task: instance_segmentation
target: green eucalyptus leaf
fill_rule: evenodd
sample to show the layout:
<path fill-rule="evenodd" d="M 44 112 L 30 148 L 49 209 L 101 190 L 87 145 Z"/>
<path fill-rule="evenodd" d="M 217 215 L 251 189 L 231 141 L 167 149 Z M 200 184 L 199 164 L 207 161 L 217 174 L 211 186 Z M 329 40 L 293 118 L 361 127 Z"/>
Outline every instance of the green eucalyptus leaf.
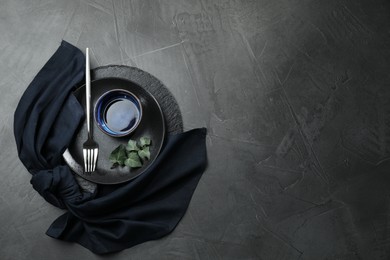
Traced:
<path fill-rule="evenodd" d="M 139 140 L 139 144 L 137 144 L 137 141 L 130 139 L 126 145 L 121 144 L 110 153 L 109 159 L 112 164 L 111 169 L 113 169 L 119 166 L 127 166 L 131 168 L 137 168 L 142 167 L 144 161 L 150 160 L 150 152 L 151 138 L 143 136 Z"/>
<path fill-rule="evenodd" d="M 139 156 L 137 152 L 132 152 L 128 154 L 128 158 L 125 161 L 125 165 L 131 168 L 137 168 L 142 167 L 142 163 Z"/>
<path fill-rule="evenodd" d="M 150 158 L 150 151 L 149 146 L 145 146 L 147 147 L 144 147 L 140 150 L 138 152 L 139 157 L 143 160 L 145 161 L 146 159 L 149 160 Z"/>
<path fill-rule="evenodd" d="M 139 148 L 136 141 L 135 141 L 131 139 L 128 142 L 127 147 L 126 145 L 126 150 L 129 151 L 138 151 L 139 149 Z"/>
<path fill-rule="evenodd" d="M 110 162 L 113 164 L 113 168 L 114 167 L 118 165 L 123 166 L 125 163 L 125 161 L 127 158 L 126 150 L 124 145 L 119 145 L 117 148 L 112 151 L 109 157 Z"/>
<path fill-rule="evenodd" d="M 144 136 L 140 138 L 140 146 L 142 147 L 149 146 L 151 143 L 151 139 L 147 137 Z"/>

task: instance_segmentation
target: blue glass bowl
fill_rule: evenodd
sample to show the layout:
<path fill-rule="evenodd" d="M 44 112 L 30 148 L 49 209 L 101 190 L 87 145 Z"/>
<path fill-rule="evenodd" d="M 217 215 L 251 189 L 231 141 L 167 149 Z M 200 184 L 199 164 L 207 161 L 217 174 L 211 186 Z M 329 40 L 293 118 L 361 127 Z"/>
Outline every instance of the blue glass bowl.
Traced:
<path fill-rule="evenodd" d="M 94 112 L 94 117 L 99 129 L 106 134 L 113 137 L 122 137 L 128 135 L 134 131 L 140 123 L 142 116 L 142 107 L 139 98 L 129 91 L 122 89 L 114 89 L 104 93 L 96 102 Z"/>

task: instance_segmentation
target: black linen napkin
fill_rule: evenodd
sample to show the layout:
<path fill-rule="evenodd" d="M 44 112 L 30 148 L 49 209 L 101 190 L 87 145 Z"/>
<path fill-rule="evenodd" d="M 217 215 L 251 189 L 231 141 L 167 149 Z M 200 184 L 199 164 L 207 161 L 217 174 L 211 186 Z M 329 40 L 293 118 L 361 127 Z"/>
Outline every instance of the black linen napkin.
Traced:
<path fill-rule="evenodd" d="M 51 204 L 69 210 L 51 225 L 47 232 L 49 236 L 63 240 L 76 242 L 98 254 L 116 252 L 143 242 L 159 238 L 171 232 L 176 226 L 184 214 L 199 180 L 206 167 L 207 161 L 205 141 L 206 129 L 202 128 L 175 135 L 169 136 L 158 158 L 148 170 L 133 181 L 116 185 L 99 185 L 93 194 L 81 191 L 68 165 L 63 164 L 62 155 L 83 120 L 83 109 L 72 94 L 72 90 L 83 80 L 85 59 L 81 51 L 64 40 L 58 49 L 37 75 L 22 96 L 14 115 L 14 132 L 19 158 L 32 175 L 31 184 Z"/>

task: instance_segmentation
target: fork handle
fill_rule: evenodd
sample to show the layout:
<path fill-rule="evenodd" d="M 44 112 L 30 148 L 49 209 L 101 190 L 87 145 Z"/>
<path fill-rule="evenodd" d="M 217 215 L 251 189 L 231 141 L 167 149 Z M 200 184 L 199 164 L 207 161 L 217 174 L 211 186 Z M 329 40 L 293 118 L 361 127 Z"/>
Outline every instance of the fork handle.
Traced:
<path fill-rule="evenodd" d="M 86 88 L 86 108 L 87 128 L 89 138 L 91 135 L 92 124 L 91 119 L 91 109 L 90 105 L 91 101 L 91 87 L 90 68 L 89 49 L 90 48 L 86 48 L 86 68 L 85 72 Z"/>

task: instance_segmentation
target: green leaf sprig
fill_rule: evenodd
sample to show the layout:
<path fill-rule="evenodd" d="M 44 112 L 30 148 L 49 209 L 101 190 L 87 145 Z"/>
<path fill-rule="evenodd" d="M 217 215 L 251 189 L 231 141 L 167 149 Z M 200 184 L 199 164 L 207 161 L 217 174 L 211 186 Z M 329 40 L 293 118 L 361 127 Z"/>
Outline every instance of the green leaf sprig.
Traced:
<path fill-rule="evenodd" d="M 131 168 L 138 168 L 142 167 L 142 166 L 145 161 L 150 159 L 150 153 L 151 139 L 147 137 L 141 137 L 138 144 L 135 140 L 130 139 L 126 145 L 121 144 L 110 153 L 109 159 L 112 164 L 111 169 L 116 168 L 118 166 L 122 167 L 127 166 Z"/>

